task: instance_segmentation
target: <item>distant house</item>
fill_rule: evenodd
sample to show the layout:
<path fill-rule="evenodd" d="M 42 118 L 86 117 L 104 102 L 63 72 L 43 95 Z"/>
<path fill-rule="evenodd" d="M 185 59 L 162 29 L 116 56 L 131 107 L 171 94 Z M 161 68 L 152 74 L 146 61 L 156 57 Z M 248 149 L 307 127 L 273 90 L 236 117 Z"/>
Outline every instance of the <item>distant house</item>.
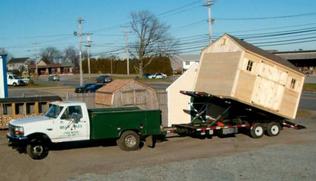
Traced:
<path fill-rule="evenodd" d="M 31 72 L 33 72 L 38 75 L 59 74 L 64 74 L 73 73 L 73 65 L 70 63 L 52 63 L 46 60 L 41 60 L 36 63 L 30 65 L 29 67 Z"/>
<path fill-rule="evenodd" d="M 316 50 L 302 50 L 298 51 L 293 51 L 277 52 L 273 52 L 274 54 L 283 58 L 287 60 L 293 64 L 297 67 L 298 67 L 300 71 L 306 74 L 316 74 Z"/>
<path fill-rule="evenodd" d="M 183 54 L 181 55 L 177 55 L 173 57 L 172 58 L 171 63 L 175 65 L 180 66 L 183 71 L 188 70 L 191 66 L 192 65 L 198 63 L 200 58 L 200 55 L 196 54 Z"/>
<path fill-rule="evenodd" d="M 31 59 L 28 57 L 25 57 L 21 58 L 13 58 L 8 61 L 7 66 L 8 71 L 19 70 L 19 71 L 23 70 L 27 70 L 28 68 L 28 64 L 30 63 Z"/>

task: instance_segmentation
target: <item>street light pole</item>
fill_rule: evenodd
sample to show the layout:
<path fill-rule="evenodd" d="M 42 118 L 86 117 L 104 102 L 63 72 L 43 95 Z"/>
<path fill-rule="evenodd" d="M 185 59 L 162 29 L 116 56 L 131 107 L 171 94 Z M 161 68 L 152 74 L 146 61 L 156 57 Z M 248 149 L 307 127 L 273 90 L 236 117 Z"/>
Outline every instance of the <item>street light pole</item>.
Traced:
<path fill-rule="evenodd" d="M 89 80 L 91 78 L 91 74 L 90 61 L 90 55 L 91 41 L 92 43 L 90 35 L 92 35 L 92 33 L 86 33 L 87 37 L 87 44 L 86 45 L 87 49 L 88 63 L 88 74 Z"/>
<path fill-rule="evenodd" d="M 75 35 L 79 37 L 79 68 L 80 70 L 79 69 L 80 73 L 80 86 L 83 86 L 83 77 L 82 62 L 82 22 L 85 20 L 81 17 L 79 17 L 78 20 L 78 32 L 79 33 L 75 32 Z"/>

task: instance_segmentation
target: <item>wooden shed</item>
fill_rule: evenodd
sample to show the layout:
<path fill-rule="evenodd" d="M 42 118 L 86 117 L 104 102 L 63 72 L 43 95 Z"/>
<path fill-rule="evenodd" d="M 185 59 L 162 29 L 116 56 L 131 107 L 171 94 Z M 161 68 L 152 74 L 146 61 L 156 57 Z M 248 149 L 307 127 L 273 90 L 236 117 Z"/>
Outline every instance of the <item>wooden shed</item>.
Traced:
<path fill-rule="evenodd" d="M 189 96 L 181 94 L 180 91 L 184 90 L 189 91 L 194 91 L 195 84 L 195 80 L 197 73 L 198 67 L 198 63 L 195 63 L 190 66 L 188 70 L 183 74 L 166 89 L 167 93 L 168 107 L 168 114 L 167 125 L 163 125 L 170 127 L 174 124 L 183 124 L 190 123 L 191 121 L 191 116 L 183 111 L 184 110 L 190 110 L 190 105 L 191 99 Z"/>
<path fill-rule="evenodd" d="M 135 105 L 147 109 L 158 109 L 159 106 L 158 103 L 156 92 L 154 89 L 145 84 L 135 80 L 129 79 L 118 79 L 104 86 L 97 90 L 95 97 L 95 103 L 100 105 L 117 107 L 120 106 L 130 106 Z"/>
<path fill-rule="evenodd" d="M 295 119 L 297 111 L 305 77 L 297 68 L 285 59 L 269 53 L 246 42 L 228 34 L 225 34 L 202 51 L 199 68 L 195 83 L 195 91 L 204 92 L 218 96 L 232 99 L 288 119 Z"/>

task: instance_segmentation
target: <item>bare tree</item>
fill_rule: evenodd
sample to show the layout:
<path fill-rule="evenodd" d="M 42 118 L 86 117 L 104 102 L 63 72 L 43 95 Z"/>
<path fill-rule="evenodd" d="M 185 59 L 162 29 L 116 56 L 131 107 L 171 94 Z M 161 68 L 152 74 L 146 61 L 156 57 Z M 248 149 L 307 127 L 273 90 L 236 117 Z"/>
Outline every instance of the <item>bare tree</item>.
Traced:
<path fill-rule="evenodd" d="M 71 63 L 76 67 L 79 67 L 79 61 L 78 54 L 77 50 L 73 47 L 69 47 L 65 49 L 64 50 L 63 54 L 64 56 L 64 60 Z"/>
<path fill-rule="evenodd" d="M 48 47 L 46 48 L 42 50 L 41 49 L 40 55 L 41 59 L 47 61 L 51 62 L 55 62 L 59 61 L 60 58 L 61 60 L 62 55 L 60 51 L 57 48 L 53 47 Z"/>
<path fill-rule="evenodd" d="M 131 50 L 132 55 L 139 59 L 139 63 L 138 70 L 140 76 L 142 76 L 144 71 L 143 71 L 145 67 L 149 65 L 155 56 L 168 56 L 171 54 L 175 53 L 177 42 L 170 36 L 168 32 L 170 27 L 165 24 L 160 22 L 156 16 L 148 11 L 139 11 L 137 12 L 132 12 L 131 15 L 131 23 L 130 21 L 131 28 L 136 35 L 137 39 Z M 150 58 L 148 62 L 144 66 L 144 58 Z"/>

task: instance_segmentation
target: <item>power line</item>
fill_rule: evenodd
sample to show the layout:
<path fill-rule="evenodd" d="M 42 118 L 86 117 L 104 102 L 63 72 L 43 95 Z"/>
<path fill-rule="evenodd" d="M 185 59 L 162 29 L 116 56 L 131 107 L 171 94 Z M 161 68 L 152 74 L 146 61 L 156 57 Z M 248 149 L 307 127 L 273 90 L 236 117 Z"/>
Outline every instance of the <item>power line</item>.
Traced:
<path fill-rule="evenodd" d="M 315 16 L 316 14 L 316 12 L 312 12 L 308 13 L 294 14 L 290 15 L 278 16 L 259 17 L 255 17 L 241 18 L 216 18 L 216 20 L 225 21 L 242 21 L 247 20 L 245 21 L 257 20 L 261 20 L 278 19 L 293 18 L 302 17 L 311 16 Z"/>
<path fill-rule="evenodd" d="M 158 14 L 157 16 L 165 16 L 171 13 L 173 13 L 183 9 L 191 6 L 195 4 L 200 3 L 200 0 L 195 0 L 197 1 L 194 1 L 190 3 L 183 5 L 179 7 L 168 10 L 164 12 Z"/>

